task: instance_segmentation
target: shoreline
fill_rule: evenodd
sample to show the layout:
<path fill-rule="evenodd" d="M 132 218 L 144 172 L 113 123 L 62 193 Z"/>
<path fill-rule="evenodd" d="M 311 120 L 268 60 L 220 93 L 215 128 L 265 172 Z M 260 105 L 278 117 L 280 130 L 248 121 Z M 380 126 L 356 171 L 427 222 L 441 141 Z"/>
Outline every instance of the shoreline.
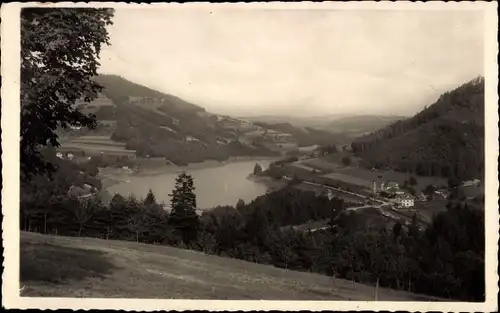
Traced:
<path fill-rule="evenodd" d="M 191 163 L 186 166 L 179 166 L 172 164 L 164 164 L 144 169 L 139 172 L 128 171 L 118 168 L 107 167 L 99 168 L 99 174 L 101 181 L 105 187 L 102 188 L 106 189 L 117 184 L 129 182 L 129 178 L 134 177 L 141 177 L 156 176 L 165 174 L 180 173 L 184 171 L 215 168 L 223 166 L 228 164 L 235 163 L 253 161 L 257 163 L 260 161 L 274 161 L 279 158 L 274 157 L 233 157 L 223 161 L 207 160 L 197 163 Z M 255 178 L 250 179 L 256 181 Z M 266 180 L 262 180 L 264 184 Z"/>
<path fill-rule="evenodd" d="M 125 176 L 123 177 L 138 176 L 154 176 L 169 173 L 181 172 L 196 169 L 203 169 L 220 167 L 227 164 L 251 161 L 273 161 L 278 159 L 275 157 L 233 157 L 223 161 L 207 160 L 197 163 L 191 163 L 186 166 L 179 166 L 172 164 L 164 164 L 142 169 L 138 172 L 131 171 L 127 172 L 122 169 L 109 167 L 99 168 L 99 173 L 102 175 Z"/>

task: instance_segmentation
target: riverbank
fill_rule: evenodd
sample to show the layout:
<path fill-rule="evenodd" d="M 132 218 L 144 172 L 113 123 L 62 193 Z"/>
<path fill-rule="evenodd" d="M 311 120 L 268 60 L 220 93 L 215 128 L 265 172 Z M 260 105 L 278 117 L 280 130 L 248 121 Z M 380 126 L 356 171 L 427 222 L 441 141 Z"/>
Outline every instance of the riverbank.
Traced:
<path fill-rule="evenodd" d="M 257 183 L 260 183 L 266 185 L 266 186 L 270 192 L 276 191 L 286 187 L 287 183 L 286 181 L 282 180 L 278 180 L 268 176 L 257 176 L 253 174 L 251 174 L 246 178 Z"/>
<path fill-rule="evenodd" d="M 206 169 L 219 167 L 231 163 L 254 161 L 257 163 L 260 161 L 274 161 L 278 159 L 275 157 L 232 157 L 227 160 L 223 161 L 207 160 L 202 162 L 189 164 L 186 166 L 180 166 L 170 163 L 160 163 L 156 160 L 149 162 L 142 160 L 141 161 L 142 166 L 137 170 L 107 167 L 99 168 L 99 174 L 102 179 L 106 179 L 106 188 L 116 184 L 128 181 L 127 177 L 137 176 L 135 177 L 154 176 L 172 173 L 179 173 L 183 171 Z"/>

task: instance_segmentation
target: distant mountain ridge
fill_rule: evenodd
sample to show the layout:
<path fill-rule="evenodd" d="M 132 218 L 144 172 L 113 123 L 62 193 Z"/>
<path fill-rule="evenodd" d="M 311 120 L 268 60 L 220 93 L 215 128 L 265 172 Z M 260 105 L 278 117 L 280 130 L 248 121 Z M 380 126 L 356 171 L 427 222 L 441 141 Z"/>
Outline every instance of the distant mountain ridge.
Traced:
<path fill-rule="evenodd" d="M 353 151 L 361 156 L 375 167 L 396 169 L 402 171 L 412 172 L 423 175 L 456 176 L 463 179 L 480 178 L 484 175 L 484 77 L 478 77 L 449 92 L 444 93 L 436 102 L 410 118 L 395 122 L 384 128 L 354 140 L 352 147 Z"/>
<path fill-rule="evenodd" d="M 307 127 L 335 134 L 342 134 L 350 138 L 354 138 L 375 131 L 388 125 L 395 121 L 407 118 L 406 116 L 390 115 L 373 115 L 332 114 L 330 115 L 307 117 L 283 116 L 272 115 L 254 116 L 246 117 L 246 119 L 259 123 L 274 124 L 280 124 L 287 123 L 299 127 L 305 128 Z"/>

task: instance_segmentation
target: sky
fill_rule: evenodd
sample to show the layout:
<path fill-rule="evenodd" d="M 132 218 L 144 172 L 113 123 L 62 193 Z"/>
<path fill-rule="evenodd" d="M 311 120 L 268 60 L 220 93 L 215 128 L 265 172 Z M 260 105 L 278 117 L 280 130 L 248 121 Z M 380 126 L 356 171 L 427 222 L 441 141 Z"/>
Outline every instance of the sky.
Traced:
<path fill-rule="evenodd" d="M 113 26 L 108 27 L 111 44 L 101 52 L 101 73 L 120 75 L 129 80 L 166 93 L 172 94 L 203 107 L 214 113 L 237 115 L 280 115 L 313 116 L 329 114 L 381 114 L 412 115 L 434 102 L 444 91 L 452 89 L 483 73 L 483 18 L 480 11 L 376 11 L 231 9 L 227 8 L 207 9 L 178 8 L 116 8 Z"/>

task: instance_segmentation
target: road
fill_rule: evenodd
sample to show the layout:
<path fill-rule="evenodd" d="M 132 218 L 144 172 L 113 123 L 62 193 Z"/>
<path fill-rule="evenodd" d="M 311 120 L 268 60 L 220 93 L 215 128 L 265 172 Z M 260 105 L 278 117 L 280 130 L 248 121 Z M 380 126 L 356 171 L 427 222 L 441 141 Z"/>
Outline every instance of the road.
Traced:
<path fill-rule="evenodd" d="M 353 192 L 348 191 L 333 187 L 329 186 L 308 181 L 302 181 L 302 183 L 322 188 L 333 190 L 366 199 L 374 200 L 379 205 L 366 205 L 354 207 L 346 208 L 346 211 L 356 211 L 361 209 L 370 208 L 374 208 L 380 210 L 381 214 L 388 218 L 398 221 L 404 220 L 405 224 L 407 224 L 410 222 L 410 218 L 404 215 L 399 212 L 393 207 L 393 203 L 380 200 L 381 199 L 373 199 L 367 196 Z M 325 226 L 312 229 L 311 228 L 311 232 L 319 231 L 320 230 L 327 229 L 331 226 Z M 287 180 L 291 180 L 291 178 L 287 176 L 282 177 Z"/>
<path fill-rule="evenodd" d="M 342 189 L 329 186 L 308 181 L 303 180 L 302 183 L 307 184 L 309 185 L 323 188 L 337 191 L 343 193 L 359 197 L 365 199 L 370 199 L 374 201 L 379 203 L 379 205 L 375 207 L 379 207 L 386 205 L 392 205 L 391 203 L 383 201 L 379 199 L 373 199 L 367 196 L 358 193 L 347 191 Z M 287 176 L 282 177 L 287 180 L 293 179 Z M 372 204 L 371 206 L 364 206 L 358 208 L 374 207 Z M 357 208 L 350 208 L 350 210 L 354 210 L 359 209 Z"/>

